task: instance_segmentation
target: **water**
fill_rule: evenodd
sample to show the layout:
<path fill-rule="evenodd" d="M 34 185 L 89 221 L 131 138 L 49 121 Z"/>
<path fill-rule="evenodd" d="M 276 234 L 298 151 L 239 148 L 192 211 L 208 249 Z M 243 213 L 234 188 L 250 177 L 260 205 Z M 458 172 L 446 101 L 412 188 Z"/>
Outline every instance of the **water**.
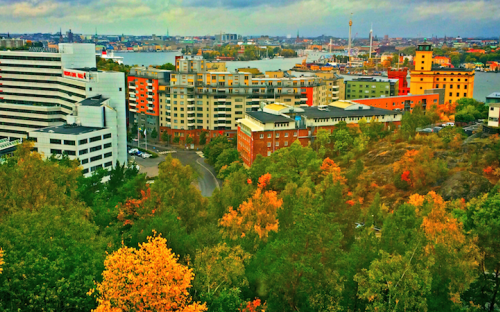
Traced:
<path fill-rule="evenodd" d="M 154 52 L 132 53 L 115 53 L 115 56 L 123 56 L 125 65 L 143 65 L 147 66 L 152 65 L 161 65 L 167 63 L 175 64 L 175 56 L 182 54 L 180 52 L 174 51 L 172 52 Z M 233 71 L 237 68 L 241 68 L 250 67 L 257 68 L 262 72 L 281 69 L 282 70 L 290 70 L 296 63 L 301 63 L 303 59 L 301 56 L 297 58 L 276 59 L 249 61 L 242 61 L 226 62 L 228 70 Z M 479 101 L 485 102 L 485 97 L 494 92 L 500 92 L 500 73 L 488 73 L 476 72 L 475 79 L 474 94 L 474 98 Z M 350 79 L 355 78 L 352 76 L 346 76 L 346 79 Z"/>

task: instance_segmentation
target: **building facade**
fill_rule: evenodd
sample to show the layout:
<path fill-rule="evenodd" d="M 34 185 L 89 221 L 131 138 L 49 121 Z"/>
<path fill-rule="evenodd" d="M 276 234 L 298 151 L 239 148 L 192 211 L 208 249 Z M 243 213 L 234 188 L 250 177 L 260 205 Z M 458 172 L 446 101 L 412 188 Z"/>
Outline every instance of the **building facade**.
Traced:
<path fill-rule="evenodd" d="M 61 43 L 59 47 L 59 53 L 45 52 L 32 52 L 22 51 L 0 52 L 0 138 L 16 139 L 27 138 L 31 131 L 44 128 L 64 125 L 72 115 L 77 114 L 78 104 L 88 98 L 99 95 L 108 99 L 108 106 L 116 111 L 117 158 L 125 162 L 127 157 L 125 77 L 123 73 L 115 72 L 101 72 L 96 69 L 95 49 L 93 44 L 79 44 Z"/>
<path fill-rule="evenodd" d="M 171 71 L 165 70 L 161 70 L 151 67 L 135 67 L 130 70 L 127 80 L 129 89 L 129 119 L 133 124 L 137 124 L 138 128 L 142 130 L 147 130 L 151 134 L 154 130 L 159 135 L 160 129 L 160 106 L 159 91 L 160 85 L 168 85 L 170 82 L 170 75 Z"/>
<path fill-rule="evenodd" d="M 259 111 L 247 112 L 244 119 L 239 120 L 238 135 L 238 150 L 242 159 L 247 166 L 251 166 L 258 155 L 269 156 L 275 151 L 281 148 L 290 146 L 295 141 L 299 141 L 304 147 L 314 141 L 318 129 L 325 129 L 331 133 L 340 122 L 345 122 L 349 126 L 356 126 L 361 119 L 369 121 L 373 118 L 384 123 L 386 127 L 396 127 L 400 125 L 402 113 L 345 101 L 338 101 L 325 106 L 311 107 L 294 107 L 281 104 L 269 104 Z"/>
<path fill-rule="evenodd" d="M 83 167 L 83 172 L 84 176 L 89 176 L 95 171 L 100 168 L 109 169 L 115 166 L 119 160 L 122 165 L 127 162 L 126 148 L 121 150 L 118 133 L 119 129 L 118 124 L 117 111 L 111 107 L 109 99 L 99 95 L 84 100 L 78 103 L 76 112 L 69 116 L 66 124 L 35 130 L 30 132 L 28 137 L 36 143 L 34 149 L 46 157 L 53 155 L 58 156 L 66 155 L 71 159 L 78 159 Z"/>
<path fill-rule="evenodd" d="M 399 94 L 399 89 L 398 91 L 399 84 L 398 80 L 394 79 L 378 79 L 370 77 L 362 77 L 349 80 L 345 80 L 346 100 L 364 98 L 375 98 L 383 96 L 395 96 Z"/>
<path fill-rule="evenodd" d="M 356 99 L 352 99 L 351 102 L 359 103 L 365 105 L 378 108 L 390 110 L 410 111 L 417 105 L 421 105 L 422 109 L 425 110 L 430 108 L 434 105 L 444 104 L 439 101 L 440 95 L 436 93 L 437 94 L 411 95 L 406 95 L 390 97 L 368 98 Z"/>
<path fill-rule="evenodd" d="M 399 69 L 388 68 L 387 73 L 389 79 L 397 79 L 398 81 L 398 94 L 396 95 L 406 95 L 409 93 L 410 89 L 408 86 L 407 76 L 408 72 L 408 67 L 403 67 L 405 68 Z"/>
<path fill-rule="evenodd" d="M 410 85 L 410 94 L 424 94 L 425 90 L 442 88 L 445 89 L 445 103 L 454 103 L 458 100 L 465 97 L 469 98 L 473 97 L 474 80 L 475 74 L 473 69 L 441 68 L 433 67 L 433 49 L 431 44 L 422 44 L 417 47 L 414 63 L 415 69 L 409 72 L 411 76 Z"/>
<path fill-rule="evenodd" d="M 205 62 L 202 58 L 191 57 L 186 60 L 182 59 L 176 59 L 177 71 L 171 74 L 170 84 L 160 91 L 160 133 L 166 132 L 173 138 L 178 137 L 182 140 L 189 135 L 195 138 L 194 143 L 197 143 L 201 131 L 209 132 L 209 137 L 221 134 L 231 137 L 235 136 L 238 128 L 237 121 L 244 117 L 245 112 L 256 111 L 265 103 L 280 101 L 292 106 L 304 106 L 323 105 L 327 103 L 327 85 L 317 77 L 255 78 L 251 73 L 243 71 L 227 72 L 211 72 L 206 70 Z"/>

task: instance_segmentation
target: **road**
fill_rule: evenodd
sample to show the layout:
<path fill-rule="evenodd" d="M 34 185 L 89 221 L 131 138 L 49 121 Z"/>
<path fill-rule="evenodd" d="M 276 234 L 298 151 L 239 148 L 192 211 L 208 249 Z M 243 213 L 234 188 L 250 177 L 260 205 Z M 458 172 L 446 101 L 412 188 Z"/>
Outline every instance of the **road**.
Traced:
<path fill-rule="evenodd" d="M 213 167 L 204 162 L 204 158 L 200 157 L 195 151 L 181 150 L 175 150 L 171 155 L 175 158 L 179 159 L 183 165 L 190 165 L 198 174 L 198 186 L 203 196 L 207 197 L 211 196 L 214 190 L 221 185 L 222 182 L 216 178 L 216 173 Z M 143 159 L 139 157 L 135 157 L 135 161 L 139 165 L 141 173 L 145 173 L 150 177 L 154 177 L 158 175 L 158 165 L 165 159 L 165 155 L 161 155 L 157 158 L 153 159 L 151 158 L 147 159 Z M 172 149 L 159 146 L 155 146 L 154 152 L 172 150 Z M 148 144 L 150 149 L 152 150 L 153 145 Z"/>

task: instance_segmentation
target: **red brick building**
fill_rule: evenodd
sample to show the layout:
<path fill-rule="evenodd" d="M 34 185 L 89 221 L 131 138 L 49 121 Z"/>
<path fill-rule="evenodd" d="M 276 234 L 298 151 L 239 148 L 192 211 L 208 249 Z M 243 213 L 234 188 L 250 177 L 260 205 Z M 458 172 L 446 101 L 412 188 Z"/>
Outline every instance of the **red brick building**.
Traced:
<path fill-rule="evenodd" d="M 254 161 L 259 154 L 265 157 L 269 156 L 278 149 L 289 146 L 297 140 L 304 146 L 314 141 L 318 129 L 325 129 L 331 133 L 339 122 L 346 122 L 348 126 L 356 126 L 361 119 L 369 120 L 373 118 L 384 123 L 387 127 L 400 125 L 402 113 L 368 106 L 346 101 L 339 101 L 326 106 L 294 108 L 283 104 L 273 104 L 265 106 L 262 111 L 247 112 L 245 118 L 239 120 L 238 133 L 238 150 L 242 159 L 247 166 L 251 166 Z"/>
<path fill-rule="evenodd" d="M 405 67 L 401 69 L 397 69 L 389 68 L 387 72 L 389 80 L 390 79 L 398 79 L 399 83 L 398 91 L 398 95 L 407 95 L 409 92 L 410 88 L 408 86 L 407 78 L 408 70 L 408 69 L 409 68 Z"/>

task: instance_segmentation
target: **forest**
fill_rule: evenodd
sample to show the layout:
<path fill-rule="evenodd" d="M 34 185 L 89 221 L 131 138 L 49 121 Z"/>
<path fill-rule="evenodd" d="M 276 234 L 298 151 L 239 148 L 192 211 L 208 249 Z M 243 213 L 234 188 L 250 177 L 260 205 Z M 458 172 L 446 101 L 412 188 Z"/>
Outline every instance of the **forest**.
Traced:
<path fill-rule="evenodd" d="M 152 183 L 136 169 L 119 164 L 109 172 L 99 171 L 84 179 L 78 160 L 51 157 L 44 159 L 27 141 L 0 165 L 0 311 L 190 311 L 238 312 L 273 311 L 497 311 L 500 282 L 500 195 L 497 183 L 500 176 L 500 139 L 498 135 L 467 137 L 460 127 L 447 127 L 437 133 L 419 134 L 416 127 L 428 124 L 432 116 L 418 109 L 404 115 L 401 127 L 387 128 L 376 120 L 361 121 L 358 128 L 340 124 L 332 133 L 320 129 L 313 143 L 304 147 L 298 141 L 273 153 L 270 157 L 258 157 L 250 168 L 244 167 L 233 142 L 222 136 L 210 141 L 204 149 L 206 161 L 215 167 L 224 184 L 209 198 L 203 197 L 197 187 L 197 172 L 169 155 L 159 166 L 159 174 Z"/>

